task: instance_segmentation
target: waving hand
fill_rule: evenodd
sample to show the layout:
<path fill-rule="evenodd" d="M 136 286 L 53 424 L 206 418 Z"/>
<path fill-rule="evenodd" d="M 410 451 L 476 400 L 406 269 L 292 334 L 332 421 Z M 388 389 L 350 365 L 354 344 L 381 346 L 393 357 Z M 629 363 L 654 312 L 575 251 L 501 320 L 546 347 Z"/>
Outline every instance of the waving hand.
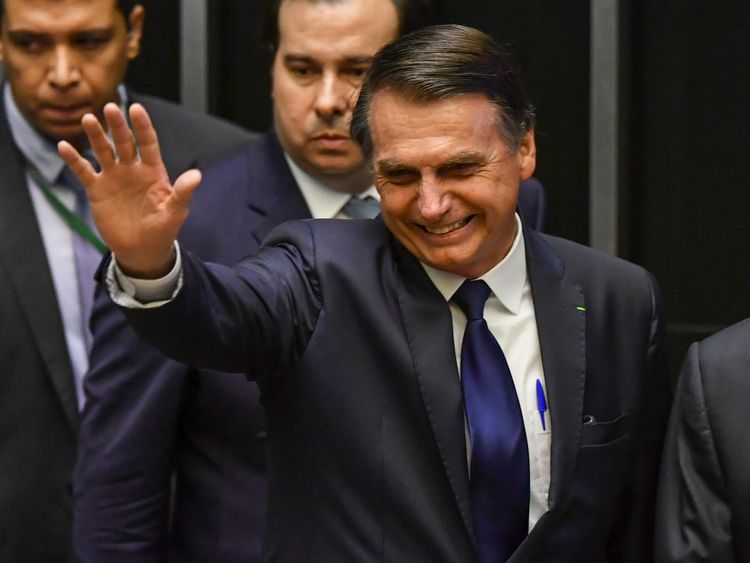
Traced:
<path fill-rule="evenodd" d="M 129 275 L 142 278 L 156 278 L 167 273 L 174 263 L 173 244 L 181 226 L 187 217 L 190 199 L 201 178 L 199 170 L 185 171 L 172 186 L 162 159 L 156 133 L 144 108 L 138 104 L 131 105 L 130 112 L 133 133 L 117 105 L 110 103 L 104 107 L 104 117 L 112 138 L 111 143 L 97 117 L 89 114 L 83 117 L 82 124 L 95 156 L 101 167 L 99 172 L 69 143 L 60 141 L 58 150 L 63 159 L 86 189 L 94 220 L 104 241 L 116 256 L 119 266 Z"/>

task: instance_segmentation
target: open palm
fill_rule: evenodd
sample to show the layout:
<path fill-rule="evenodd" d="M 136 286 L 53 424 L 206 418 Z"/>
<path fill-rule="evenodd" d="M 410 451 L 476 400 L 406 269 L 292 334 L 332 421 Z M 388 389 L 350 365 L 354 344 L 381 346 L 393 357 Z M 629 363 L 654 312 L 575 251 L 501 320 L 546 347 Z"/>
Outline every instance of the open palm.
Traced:
<path fill-rule="evenodd" d="M 104 117 L 112 139 L 111 143 L 101 124 L 94 115 L 88 114 L 81 120 L 95 157 L 101 166 L 100 173 L 70 144 L 64 141 L 58 144 L 59 153 L 85 188 L 89 199 L 94 220 L 104 241 L 116 256 L 119 266 L 129 275 L 146 278 L 158 277 L 169 271 L 173 262 L 173 243 L 187 215 L 191 196 L 200 181 L 200 173 L 196 170 L 190 170 L 182 174 L 172 186 L 161 157 L 157 136 L 146 111 L 139 103 L 130 107 L 131 131 L 123 114 L 115 104 L 107 104 L 104 109 Z"/>

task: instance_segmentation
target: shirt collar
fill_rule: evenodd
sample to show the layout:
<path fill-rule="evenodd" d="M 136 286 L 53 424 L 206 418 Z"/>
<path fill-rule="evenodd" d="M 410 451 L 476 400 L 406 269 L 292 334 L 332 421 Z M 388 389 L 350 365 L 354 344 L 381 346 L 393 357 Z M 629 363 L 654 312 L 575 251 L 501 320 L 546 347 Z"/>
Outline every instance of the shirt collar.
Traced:
<path fill-rule="evenodd" d="M 336 190 L 319 181 L 300 168 L 285 151 L 284 155 L 294 178 L 310 211 L 313 218 L 332 218 L 337 216 L 353 194 Z M 357 195 L 361 197 L 371 196 L 379 201 L 379 195 L 373 185 Z"/>
<path fill-rule="evenodd" d="M 58 153 L 56 143 L 46 138 L 34 129 L 22 114 L 13 97 L 9 84 L 5 83 L 3 94 L 3 100 L 8 121 L 14 142 L 28 162 L 37 168 L 44 178 L 51 184 L 56 183 L 65 165 Z M 127 105 L 127 95 L 126 88 L 122 84 L 118 86 L 118 94 L 121 101 L 121 108 L 124 112 Z"/>
<path fill-rule="evenodd" d="M 523 292 L 527 279 L 525 245 L 520 217 L 516 213 L 517 232 L 510 250 L 503 260 L 479 278 L 487 283 L 493 293 L 505 308 L 513 314 L 519 314 Z M 446 301 L 449 301 L 466 278 L 436 269 L 425 264 L 421 264 L 431 280 Z"/>

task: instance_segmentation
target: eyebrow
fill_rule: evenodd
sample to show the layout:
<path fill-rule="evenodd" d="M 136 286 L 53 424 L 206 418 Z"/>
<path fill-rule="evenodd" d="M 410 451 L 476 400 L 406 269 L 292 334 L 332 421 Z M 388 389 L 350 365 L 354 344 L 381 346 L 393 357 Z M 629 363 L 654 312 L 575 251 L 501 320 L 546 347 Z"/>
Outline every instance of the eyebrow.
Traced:
<path fill-rule="evenodd" d="M 410 167 L 397 161 L 390 159 L 383 159 L 377 161 L 375 165 L 376 171 L 381 174 L 399 174 L 416 172 L 417 171 L 414 167 Z"/>
<path fill-rule="evenodd" d="M 8 35 L 12 40 L 29 38 L 38 39 L 52 37 L 53 34 L 25 29 L 14 29 L 8 30 Z M 83 35 L 98 35 L 105 36 L 114 34 L 114 29 L 111 25 L 110 27 L 102 27 L 82 29 L 73 31 L 67 34 L 69 36 L 75 37 Z"/>
<path fill-rule="evenodd" d="M 442 163 L 439 168 L 448 168 L 470 164 L 482 164 L 486 162 L 486 157 L 482 153 L 475 151 L 465 151 L 452 156 Z"/>

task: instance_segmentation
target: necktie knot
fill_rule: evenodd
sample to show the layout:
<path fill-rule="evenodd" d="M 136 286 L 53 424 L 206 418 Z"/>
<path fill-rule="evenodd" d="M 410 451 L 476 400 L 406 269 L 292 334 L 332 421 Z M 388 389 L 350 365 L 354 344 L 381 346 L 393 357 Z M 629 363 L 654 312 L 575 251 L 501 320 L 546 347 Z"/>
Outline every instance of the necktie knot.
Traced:
<path fill-rule="evenodd" d="M 491 292 L 489 286 L 482 280 L 471 280 L 467 279 L 459 288 L 453 296 L 453 300 L 464 313 L 469 321 L 482 319 L 485 304 Z"/>
<path fill-rule="evenodd" d="M 56 183 L 59 186 L 68 188 L 76 194 L 79 205 L 87 206 L 87 196 L 83 186 L 75 175 L 68 166 L 63 166 Z M 86 151 L 82 154 L 92 165 L 97 172 L 100 168 L 99 165 L 91 151 Z"/>
<path fill-rule="evenodd" d="M 377 216 L 380 211 L 380 206 L 378 201 L 372 196 L 368 196 L 364 198 L 360 198 L 355 195 L 353 195 L 347 202 L 342 209 L 343 213 L 352 219 L 371 219 Z"/>
<path fill-rule="evenodd" d="M 84 188 L 66 165 L 58 176 L 57 185 L 67 188 L 74 193 L 75 193 L 78 200 L 85 200 L 86 196 Z"/>

